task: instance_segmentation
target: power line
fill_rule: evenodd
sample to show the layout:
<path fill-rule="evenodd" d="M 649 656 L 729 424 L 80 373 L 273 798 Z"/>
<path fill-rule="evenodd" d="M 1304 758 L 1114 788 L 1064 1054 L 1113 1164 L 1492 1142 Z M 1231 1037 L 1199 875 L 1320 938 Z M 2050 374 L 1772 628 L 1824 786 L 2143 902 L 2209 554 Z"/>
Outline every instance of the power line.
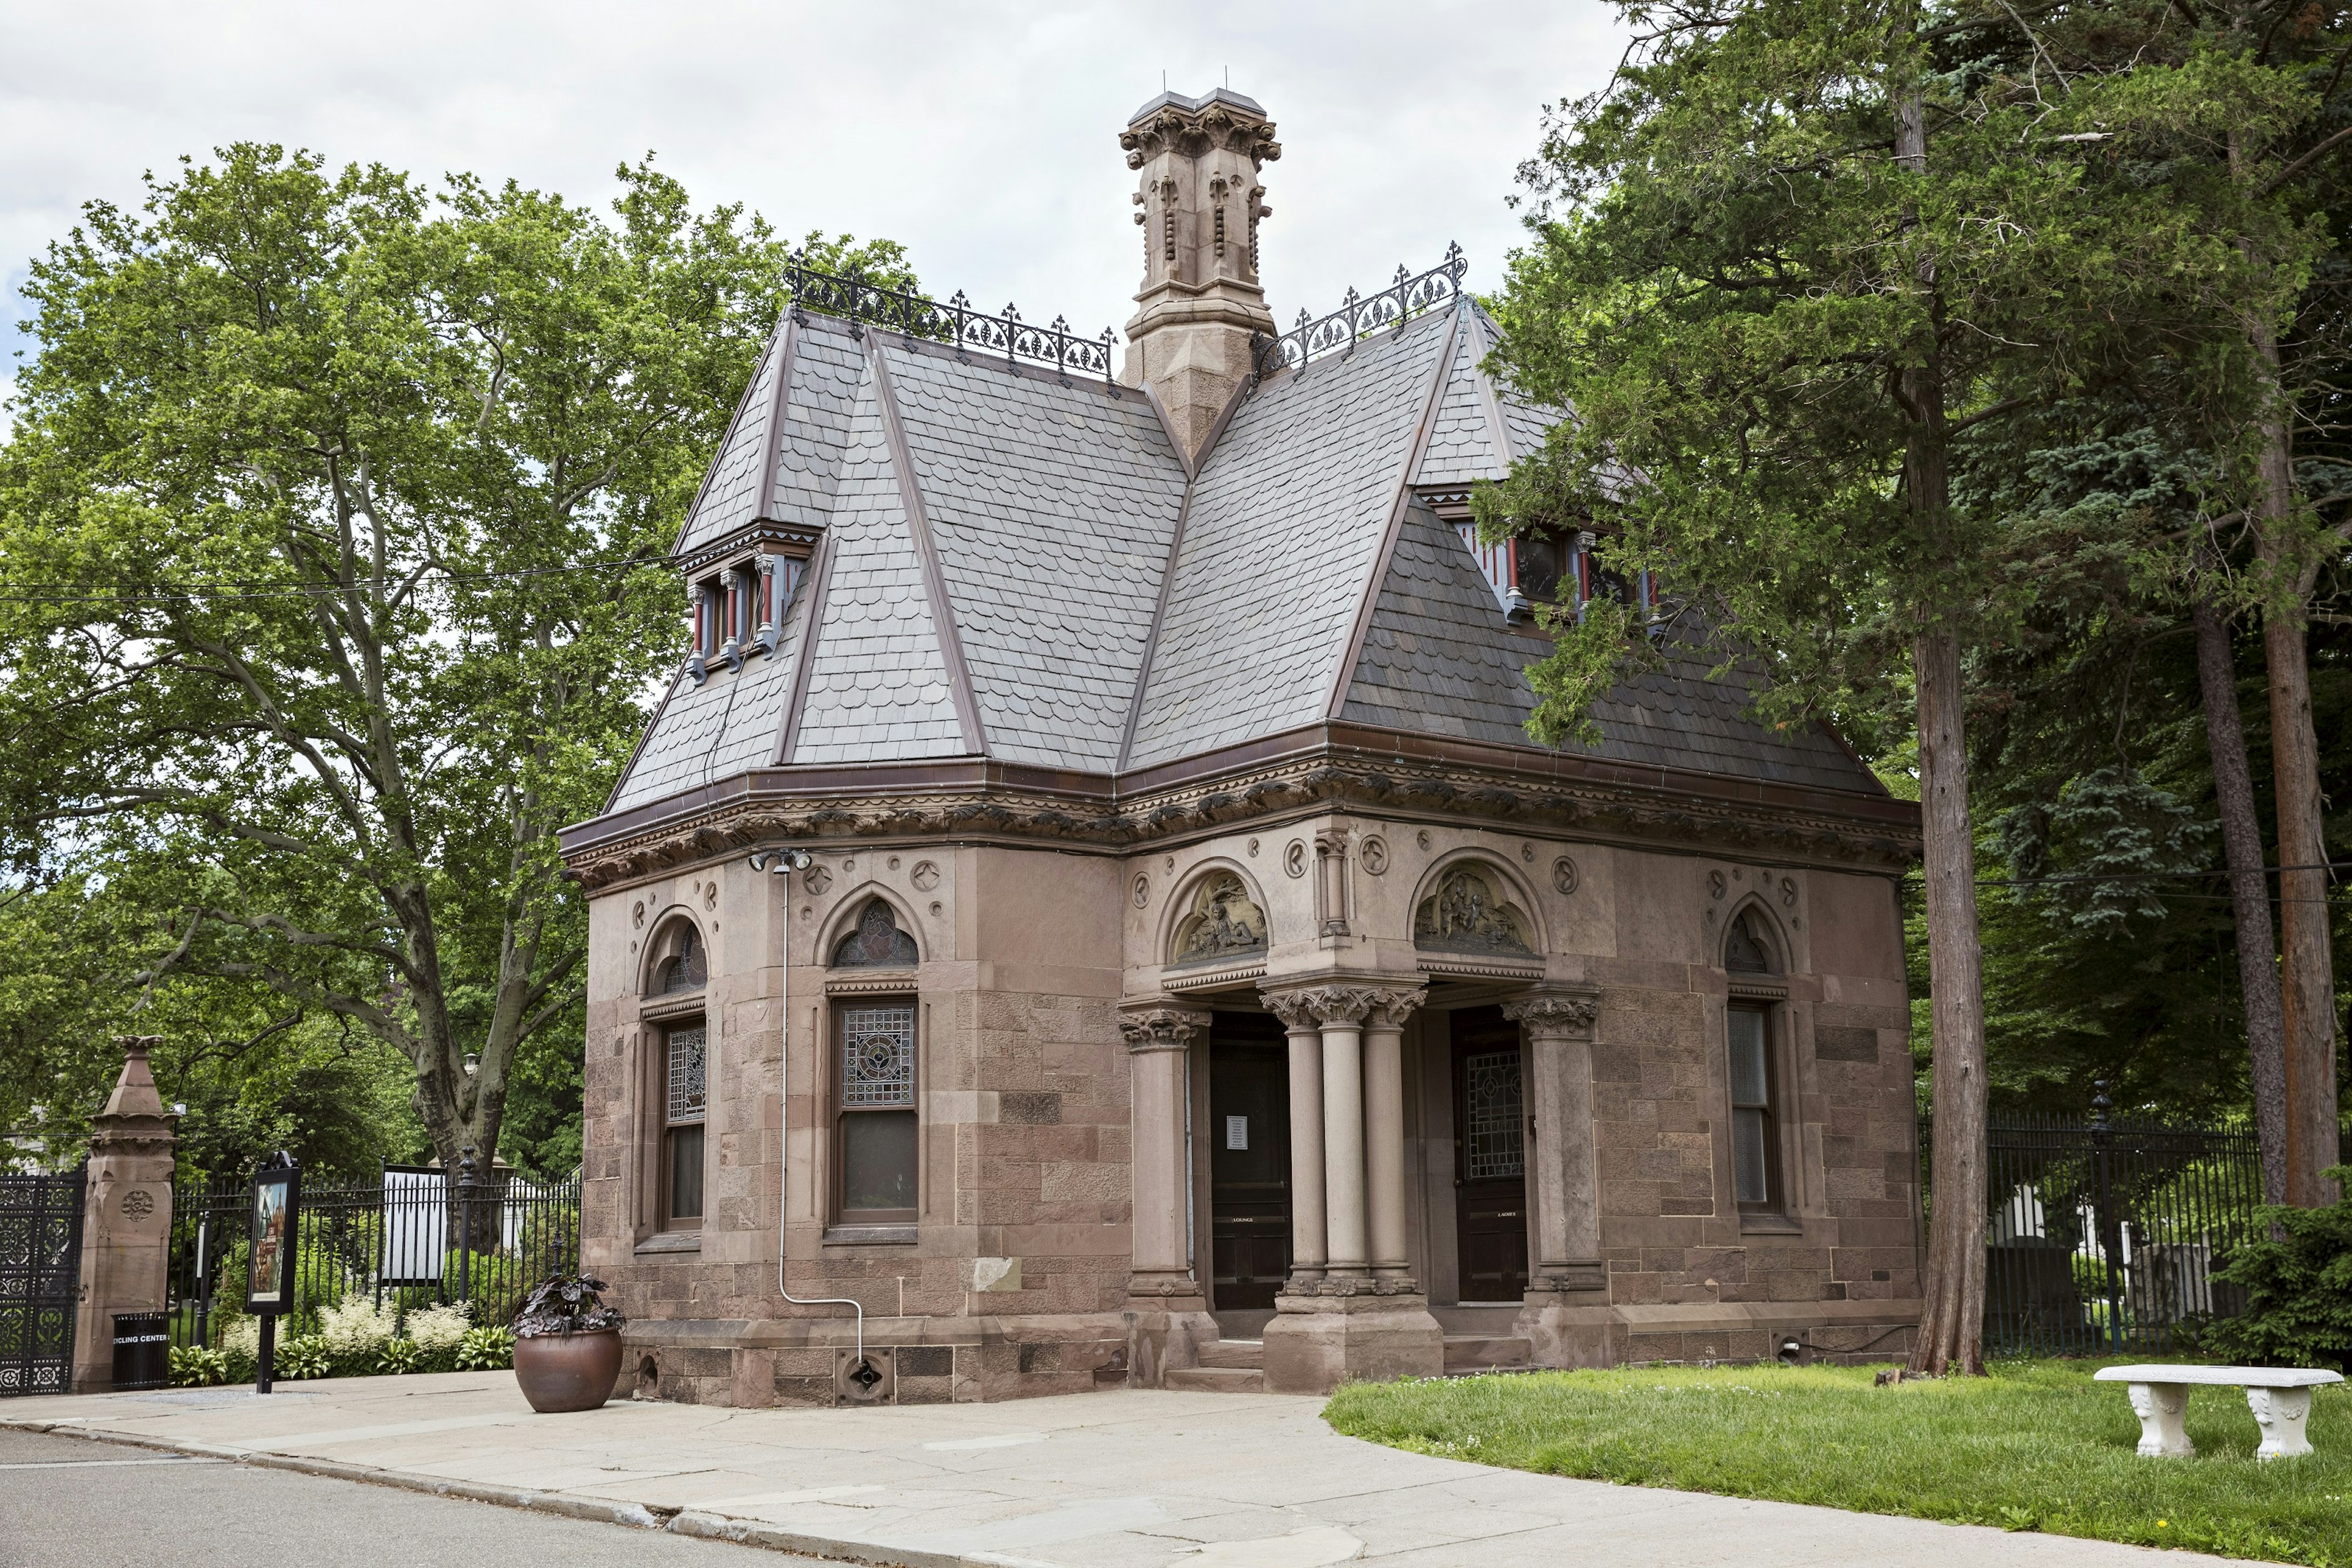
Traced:
<path fill-rule="evenodd" d="M 383 591 L 396 585 L 387 579 L 366 578 L 349 583 L 335 583 L 289 588 L 262 583 L 229 583 L 154 591 L 130 589 L 110 595 L 0 593 L 0 603 L 63 605 L 211 601 L 215 603 L 330 596 L 364 589 Z M 449 574 L 422 578 L 418 582 L 449 585 L 482 584 L 582 573 L 668 567 L 667 558 L 634 558 L 616 561 L 478 574 Z"/>

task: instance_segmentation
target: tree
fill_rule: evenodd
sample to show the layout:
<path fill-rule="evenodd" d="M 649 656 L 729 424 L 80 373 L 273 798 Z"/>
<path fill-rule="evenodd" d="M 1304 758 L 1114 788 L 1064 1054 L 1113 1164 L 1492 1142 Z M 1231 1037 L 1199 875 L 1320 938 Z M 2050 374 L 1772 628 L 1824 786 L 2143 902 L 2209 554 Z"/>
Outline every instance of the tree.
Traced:
<path fill-rule="evenodd" d="M 455 175 L 436 194 L 379 165 L 329 174 L 314 156 L 244 143 L 156 181 L 139 213 L 99 204 L 31 269 L 37 357 L 23 374 L 0 479 L 0 805 L 19 876 L 101 873 L 145 892 L 163 940 L 132 981 L 150 991 L 199 980 L 278 996 L 306 1018 L 334 1018 L 389 1044 L 414 1066 L 414 1106 L 442 1161 L 496 1151 L 517 1051 L 545 1030 L 578 1031 L 586 922 L 556 855 L 555 830 L 596 811 L 644 721 L 641 698 L 678 656 L 679 587 L 659 563 L 782 303 L 786 254 L 761 221 L 731 205 L 694 214 L 682 189 L 646 163 L 623 168 L 610 219 L 551 195 Z M 904 272 L 897 247 L 858 248 L 844 236 L 822 258 Z"/>
<path fill-rule="evenodd" d="M 1987 432 L 2076 394 L 2113 353 L 2114 326 L 2187 299 L 2262 310 L 2278 283 L 2179 211 L 2164 182 L 2086 181 L 2083 140 L 2187 113 L 2180 101 L 2132 102 L 1941 58 L 1912 6 L 1898 0 L 1727 0 L 1622 5 L 1636 42 L 1607 89 L 1568 109 L 1523 174 L 1541 200 L 1502 298 L 1503 367 L 1522 388 L 1574 414 L 1480 509 L 1490 531 L 1590 520 L 1604 532 L 1603 557 L 1666 574 L 1679 607 L 1672 626 L 1643 626 L 1641 606 L 1594 604 L 1578 622 L 1549 616 L 1559 650 L 1534 669 L 1539 736 L 1575 734 L 1593 696 L 1666 635 L 1755 650 L 1769 681 L 1759 706 L 1780 723 L 1832 716 L 1884 727 L 1906 706 L 1920 763 L 1934 1045 L 1933 1194 L 1925 1312 L 1913 1360 L 1922 1371 L 1981 1370 L 1986 1056 L 1962 673 L 1967 650 L 1997 642 L 2076 565 L 2073 541 L 1954 499 L 1953 468 Z M 2291 91 L 2260 74 L 2200 88 L 2199 123 L 2270 124 L 2287 113 Z"/>

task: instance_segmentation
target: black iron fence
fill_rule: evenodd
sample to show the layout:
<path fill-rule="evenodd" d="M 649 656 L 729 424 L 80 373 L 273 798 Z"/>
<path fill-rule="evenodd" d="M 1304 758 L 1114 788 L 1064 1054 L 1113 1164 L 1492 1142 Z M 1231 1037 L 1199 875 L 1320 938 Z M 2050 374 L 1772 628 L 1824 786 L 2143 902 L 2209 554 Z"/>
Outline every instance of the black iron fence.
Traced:
<path fill-rule="evenodd" d="M 312 1331 L 324 1310 L 356 1298 L 406 1309 L 457 1302 L 470 1303 L 476 1325 L 505 1322 L 532 1285 L 552 1273 L 576 1271 L 579 1258 L 581 1178 L 542 1184 L 500 1169 L 483 1181 L 451 1180 L 440 1168 L 386 1166 L 376 1183 L 335 1184 L 305 1178 L 299 1195 L 295 1299 L 282 1335 Z M 247 1263 L 249 1180 L 175 1189 L 168 1286 L 171 1344 L 217 1348 L 228 1324 L 242 1315 Z"/>
<path fill-rule="evenodd" d="M 2255 1211 L 2263 1200 L 2259 1147 L 2252 1131 L 2233 1126 L 2109 1119 L 2103 1096 L 2088 1120 L 2047 1116 L 1998 1116 L 1988 1125 L 1985 1342 L 1988 1353 L 2069 1355 L 2169 1352 L 2181 1348 L 2198 1321 L 2243 1311 L 2243 1292 L 2217 1277 L 2233 1248 L 2256 1234 Z M 1926 1193 L 1932 1135 L 1923 1121 L 1920 1151 Z"/>
<path fill-rule="evenodd" d="M 69 1390 L 79 1295 L 85 1175 L 79 1169 L 61 1173 L 0 1173 L 0 1397 L 38 1394 L 64 1394 Z"/>

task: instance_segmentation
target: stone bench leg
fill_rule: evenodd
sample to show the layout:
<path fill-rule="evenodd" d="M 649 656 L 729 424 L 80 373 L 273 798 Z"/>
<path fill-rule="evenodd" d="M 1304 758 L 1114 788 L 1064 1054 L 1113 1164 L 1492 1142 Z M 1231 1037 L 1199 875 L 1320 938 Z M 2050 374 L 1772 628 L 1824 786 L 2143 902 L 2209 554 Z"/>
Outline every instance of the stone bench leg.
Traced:
<path fill-rule="evenodd" d="M 2192 1457 L 2195 1451 L 2184 1424 L 2188 1388 L 2184 1384 L 2128 1384 L 2129 1402 L 2141 1422 L 2142 1432 L 2137 1451 L 2140 1457 Z"/>
<path fill-rule="evenodd" d="M 2248 1403 L 2263 1437 L 2255 1456 L 2262 1460 L 2310 1454 L 2313 1450 L 2306 1436 L 2312 1396 L 2311 1388 L 2279 1388 L 2248 1387 L 2246 1393 Z"/>

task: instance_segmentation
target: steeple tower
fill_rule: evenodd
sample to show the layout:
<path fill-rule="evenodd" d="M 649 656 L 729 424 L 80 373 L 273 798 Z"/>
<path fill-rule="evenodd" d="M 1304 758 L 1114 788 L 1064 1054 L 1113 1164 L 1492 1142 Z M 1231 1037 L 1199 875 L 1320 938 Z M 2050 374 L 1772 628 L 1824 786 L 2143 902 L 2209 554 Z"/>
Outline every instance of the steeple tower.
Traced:
<path fill-rule="evenodd" d="M 1136 220 L 1143 231 L 1146 267 L 1137 316 L 1127 325 L 1126 382 L 1151 385 L 1191 457 L 1198 457 L 1220 412 L 1252 368 L 1251 334 L 1276 332 L 1257 277 L 1258 219 L 1270 215 L 1257 174 L 1263 163 L 1281 156 L 1273 124 L 1255 101 L 1222 87 L 1196 100 L 1165 92 L 1138 110 L 1119 139 L 1130 168 L 1139 171 Z"/>

